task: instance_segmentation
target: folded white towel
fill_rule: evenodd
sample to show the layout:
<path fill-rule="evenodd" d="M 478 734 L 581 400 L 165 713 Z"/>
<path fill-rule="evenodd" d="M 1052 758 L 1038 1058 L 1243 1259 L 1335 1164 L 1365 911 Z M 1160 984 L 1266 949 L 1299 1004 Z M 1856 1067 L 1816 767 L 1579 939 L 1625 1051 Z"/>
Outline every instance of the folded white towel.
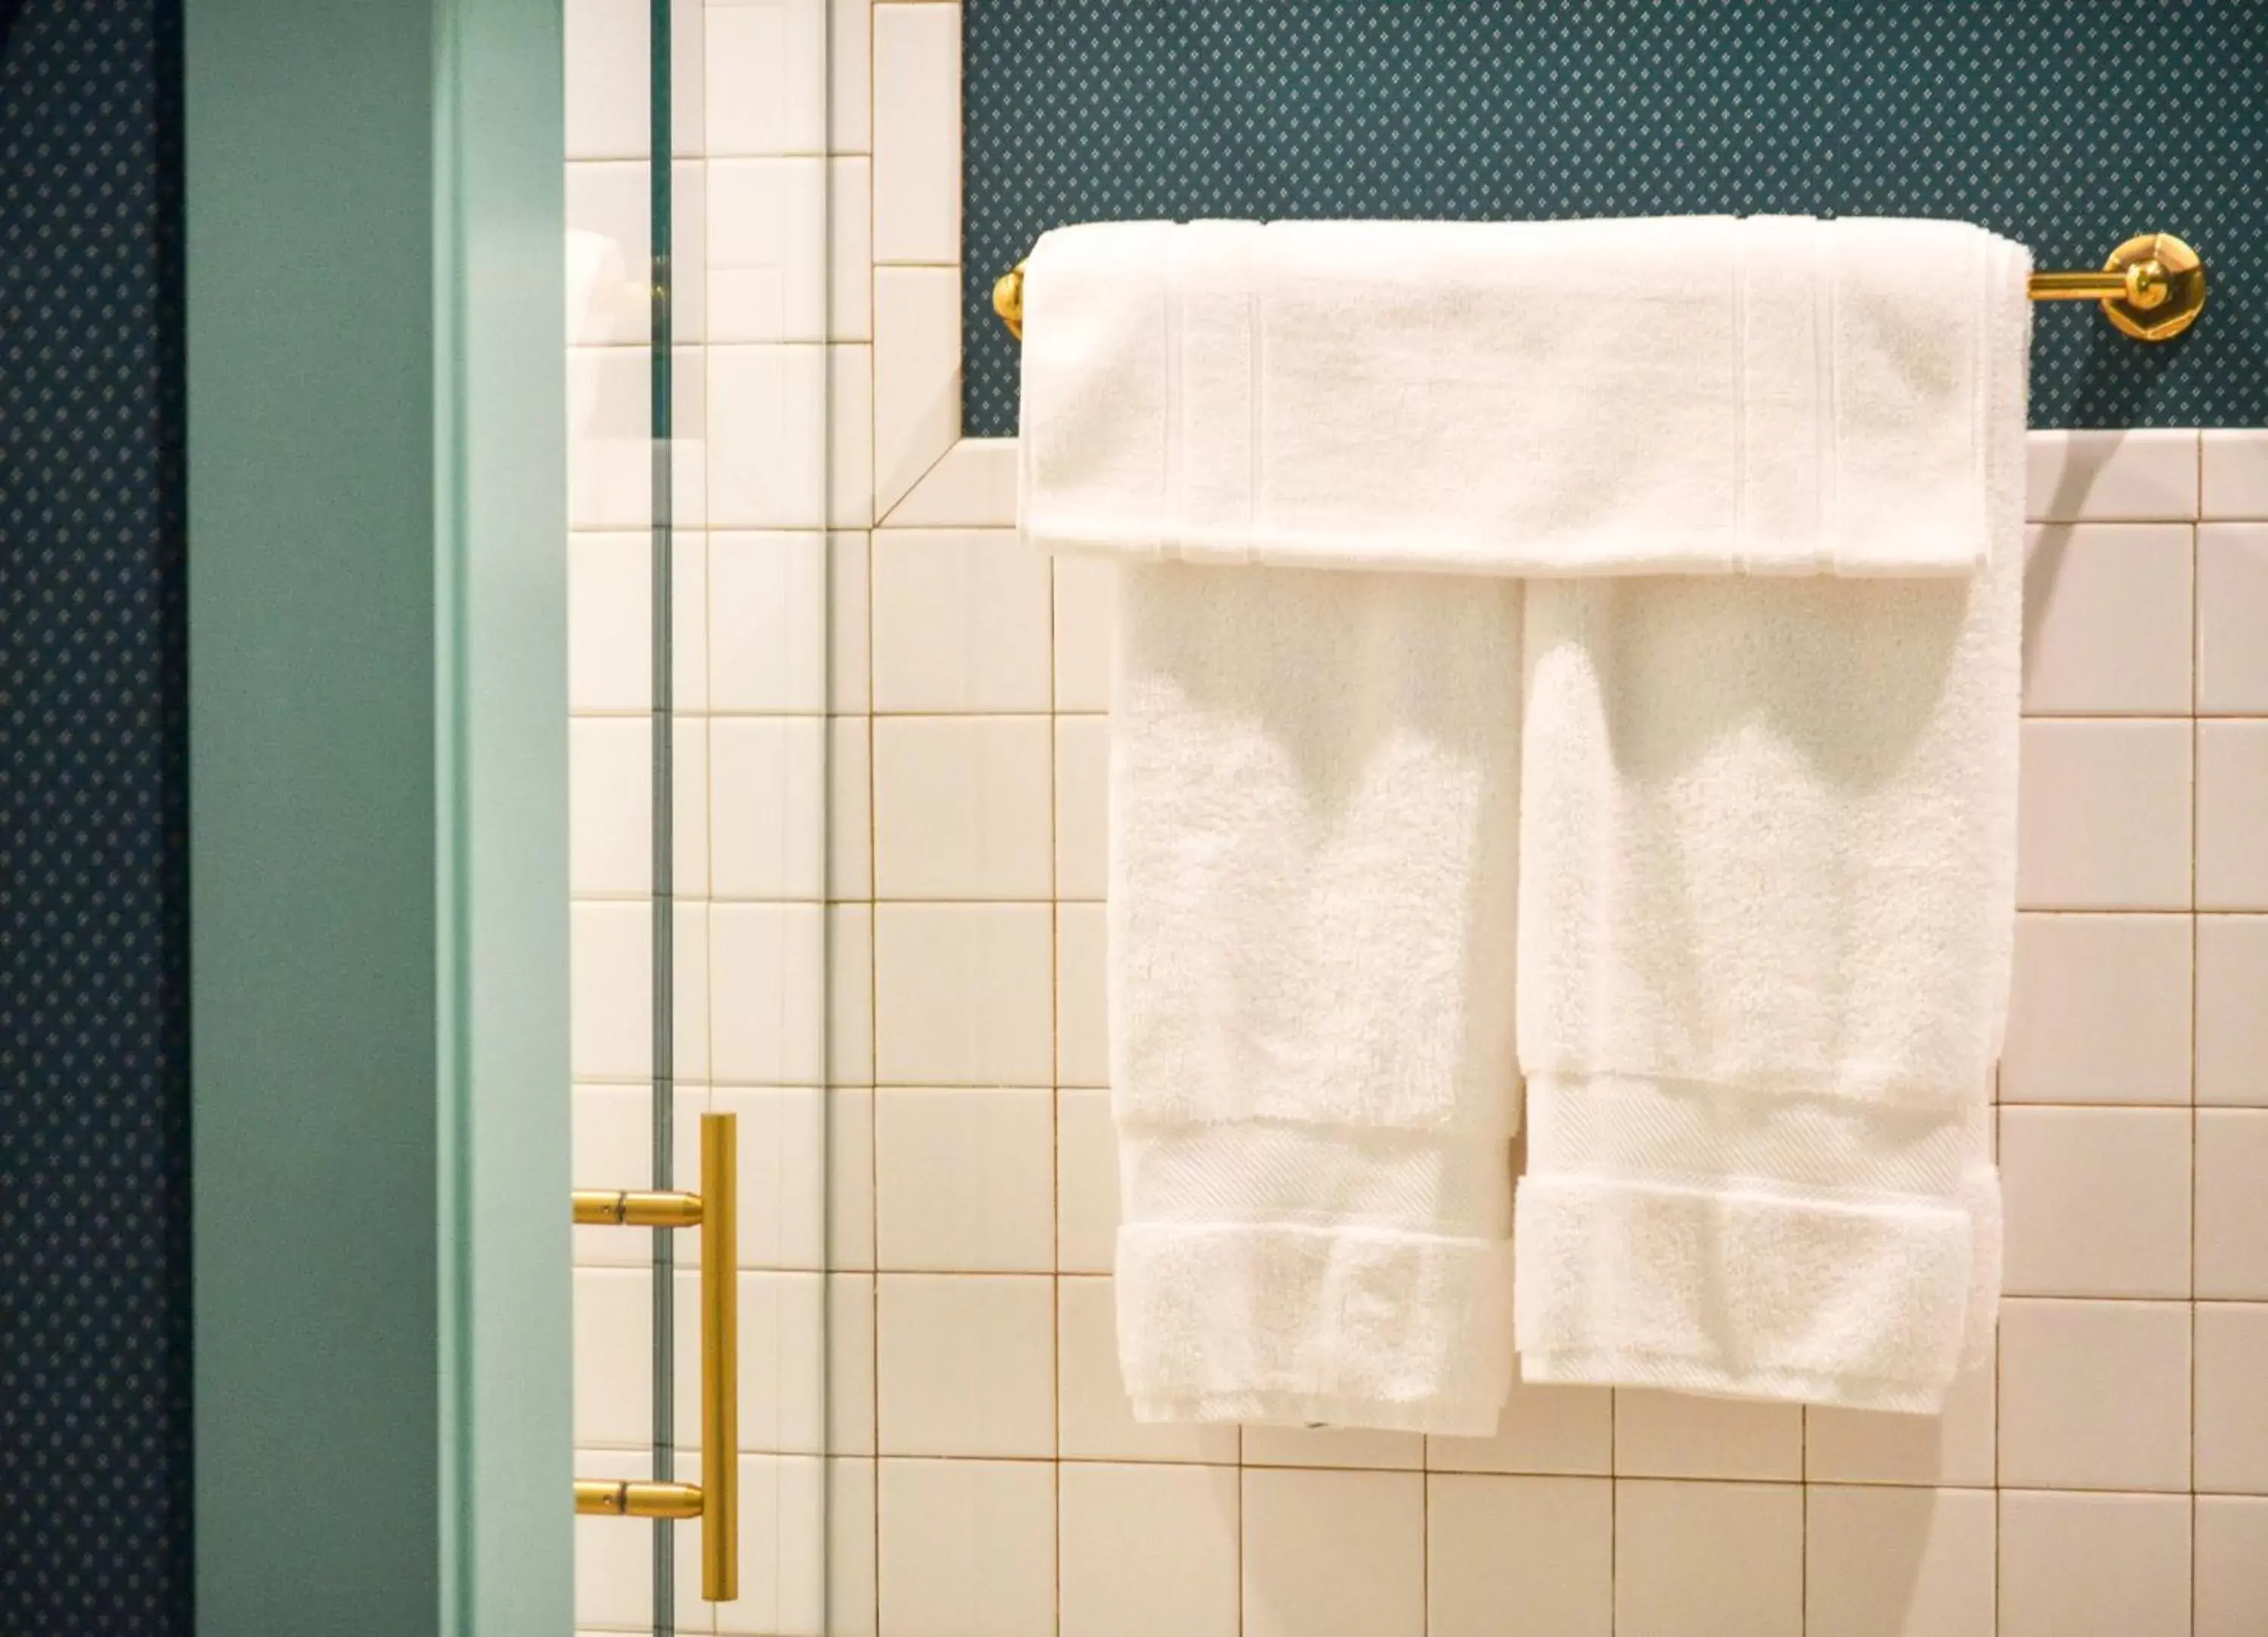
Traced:
<path fill-rule="evenodd" d="M 2029 316 L 2022 249 L 1970 229 L 1987 273 L 1948 296 L 1988 316 L 1980 372 L 1991 407 L 1976 498 L 1989 532 L 1988 567 L 1971 581 L 1770 581 L 1739 577 L 1535 582 L 1527 600 L 1521 891 L 1521 1059 L 1528 1077 L 1528 1169 L 1517 1195 L 1518 1342 L 1525 1379 L 1645 1384 L 1893 1410 L 1936 1410 L 1959 1362 L 1988 1351 L 1999 1271 L 1999 1198 L 1987 1135 L 1989 1083 L 2005 1020 L 2014 903 L 2022 446 Z M 1877 317 L 1889 337 L 1925 320 L 1918 297 Z M 1937 527 L 1936 512 L 1886 516 L 1885 529 Z M 1887 461 L 1899 440 L 1867 433 L 1867 464 Z"/>
<path fill-rule="evenodd" d="M 1121 1363 L 1138 1419 L 1341 1424 L 1469 1435 L 1491 1431 L 1511 1379 L 1510 1136 L 1517 1106 L 1513 1032 L 1521 585 L 1514 580 L 1210 569 L 1129 564 L 1119 572 L 1111 753 L 1108 914 L 1112 1089 L 1124 1184 L 1116 1266 Z"/>
<path fill-rule="evenodd" d="M 1057 230 L 1039 240 L 1026 271 L 1021 437 L 1023 527 L 1042 548 L 1211 562 L 1521 575 L 1719 572 L 1967 575 L 1987 558 L 1979 473 L 1987 424 L 1983 307 L 1957 295 L 1985 287 L 1989 236 L 1957 224 L 1916 221 L 1701 217 L 1551 223 L 1108 223 Z"/>

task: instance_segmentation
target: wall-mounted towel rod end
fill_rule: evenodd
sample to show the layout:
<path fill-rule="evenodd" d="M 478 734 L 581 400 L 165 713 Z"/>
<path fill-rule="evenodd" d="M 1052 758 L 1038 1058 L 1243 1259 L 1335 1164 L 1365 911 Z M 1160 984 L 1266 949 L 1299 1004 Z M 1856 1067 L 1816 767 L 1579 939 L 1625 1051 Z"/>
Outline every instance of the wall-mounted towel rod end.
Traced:
<path fill-rule="evenodd" d="M 2101 271 L 2047 271 L 2032 274 L 2028 289 L 2035 301 L 2095 300 L 2113 325 L 2127 335 L 2147 341 L 2163 341 L 2181 334 L 2195 322 L 2206 299 L 2205 267 L 2191 246 L 2170 234 L 2142 234 L 2128 239 L 2113 251 Z M 991 294 L 994 310 L 1014 337 L 1023 336 L 1023 262 L 995 282 Z"/>

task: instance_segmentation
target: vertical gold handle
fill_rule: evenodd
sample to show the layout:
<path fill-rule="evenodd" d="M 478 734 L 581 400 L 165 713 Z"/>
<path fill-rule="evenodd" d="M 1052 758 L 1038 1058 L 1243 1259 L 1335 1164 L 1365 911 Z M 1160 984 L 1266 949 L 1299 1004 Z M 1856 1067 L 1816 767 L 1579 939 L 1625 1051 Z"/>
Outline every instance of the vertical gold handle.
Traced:
<path fill-rule="evenodd" d="M 703 1487 L 703 1596 L 711 1602 L 732 1601 L 738 1597 L 739 1523 L 738 1417 L 737 1115 L 714 1112 L 703 1115 L 701 1131 L 702 1195 L 701 1238 L 703 1450 L 706 1469 Z"/>
<path fill-rule="evenodd" d="M 713 1112 L 702 1117 L 700 1193 L 578 1190 L 573 1197 L 574 1221 L 585 1225 L 679 1228 L 698 1225 L 702 1237 L 702 1442 L 707 1471 L 703 1484 L 578 1479 L 574 1488 L 578 1515 L 702 1519 L 703 1597 L 710 1602 L 737 1600 L 739 1561 L 737 1116 Z"/>

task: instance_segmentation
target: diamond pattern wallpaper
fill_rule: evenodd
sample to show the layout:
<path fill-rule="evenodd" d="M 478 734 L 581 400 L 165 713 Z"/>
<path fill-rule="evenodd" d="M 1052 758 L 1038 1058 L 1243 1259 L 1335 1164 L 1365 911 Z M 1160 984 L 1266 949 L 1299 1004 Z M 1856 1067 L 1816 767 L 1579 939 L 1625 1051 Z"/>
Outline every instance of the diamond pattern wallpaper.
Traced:
<path fill-rule="evenodd" d="M 183 395 L 178 0 L 0 0 L 0 1633 L 164 1637 L 192 1630 L 189 1305 Z"/>
<path fill-rule="evenodd" d="M 2198 247 L 2213 281 L 2206 314 L 2187 338 L 2155 348 L 2129 341 L 2083 309 L 2042 314 L 2034 363 L 2032 423 L 2044 427 L 2255 425 L 2268 419 L 2268 4 L 2257 0 L 1602 0 L 1550 5 L 1498 0 L 965 0 L 964 430 L 976 437 L 1015 430 L 1015 349 L 989 312 L 989 284 L 1050 226 L 1085 220 L 1197 217 L 1529 219 L 1711 212 L 1938 216 L 1969 219 L 2029 243 L 2043 267 L 2093 267 L 2130 233 L 2171 231 Z"/>

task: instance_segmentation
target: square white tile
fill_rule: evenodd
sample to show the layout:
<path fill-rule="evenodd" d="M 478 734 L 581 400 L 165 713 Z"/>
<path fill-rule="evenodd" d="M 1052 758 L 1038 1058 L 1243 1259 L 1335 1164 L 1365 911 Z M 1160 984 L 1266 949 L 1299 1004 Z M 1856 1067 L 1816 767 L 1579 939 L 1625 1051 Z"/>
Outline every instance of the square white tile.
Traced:
<path fill-rule="evenodd" d="M 1425 1637 L 1425 1477 L 1413 1472 L 1248 1469 L 1242 1472 L 1243 1631 L 1247 1637 Z"/>
<path fill-rule="evenodd" d="M 830 642 L 837 629 L 830 625 L 830 540 L 827 533 L 811 532 L 717 532 L 710 540 L 711 708 L 727 713 L 821 714 L 828 710 Z M 851 576 L 844 569 L 853 560 L 863 569 L 863 535 L 835 536 L 837 580 Z M 863 594 L 864 575 L 858 572 L 850 591 Z M 863 635 L 862 607 L 856 626 Z"/>
<path fill-rule="evenodd" d="M 704 350 L 707 365 L 708 515 L 712 526 L 738 530 L 814 530 L 824 528 L 831 520 L 828 500 L 829 442 L 827 433 L 833 394 L 827 347 L 814 343 L 712 346 Z"/>
<path fill-rule="evenodd" d="M 822 153 L 828 138 L 828 14 L 824 0 L 769 0 L 764 4 L 709 8 L 705 48 L 706 149 L 710 155 L 729 157 Z"/>
<path fill-rule="evenodd" d="M 874 253 L 878 263 L 958 263 L 961 253 L 961 5 L 934 4 L 881 4 L 873 7 L 874 129 Z"/>
<path fill-rule="evenodd" d="M 2191 1113 L 2186 1109 L 2004 1107 L 2000 1112 L 1999 1161 L 2005 1203 L 2005 1291 L 2016 1295 L 2181 1297 L 2189 1295 L 2191 1227 Z"/>
<path fill-rule="evenodd" d="M 1611 1483 L 1599 1479 L 1436 1473 L 1427 1481 L 1427 1637 L 1502 1637 L 1509 1618 L 1521 1626 L 1557 1637 L 1609 1637 L 1613 1629 L 1613 1497 Z"/>
<path fill-rule="evenodd" d="M 1075 1463 L 1059 1469 L 1061 1624 L 1066 1637 L 1240 1637 L 1240 1485 L 1237 1472 L 1223 1467 Z"/>
<path fill-rule="evenodd" d="M 2031 520 L 2186 520 L 2197 518 L 2198 507 L 2198 434 L 2190 429 L 2118 429 L 2035 430 L 2027 437 L 2028 474 L 2026 515 Z"/>
<path fill-rule="evenodd" d="M 1307 1428 L 1254 1425 L 1243 1428 L 1241 1460 L 1248 1466 L 1281 1466 L 1419 1471 L 1425 1466 L 1424 1438 L 1417 1434 L 1364 1428 Z"/>
<path fill-rule="evenodd" d="M 1056 719 L 1055 818 L 1055 892 L 1059 899 L 1101 899 L 1105 897 L 1107 885 L 1108 718 L 1099 716 L 1064 716 Z"/>
<path fill-rule="evenodd" d="M 2208 720 L 2197 723 L 2196 892 L 2198 907 L 2205 910 L 2268 911 L 2268 720 Z"/>
<path fill-rule="evenodd" d="M 2017 879 L 2018 905 L 2031 909 L 2182 909 L 2190 907 L 2191 727 L 2186 721 L 2033 720 L 2023 723 L 2020 772 L 2020 829 Z"/>
<path fill-rule="evenodd" d="M 883 520 L 961 436 L 961 271 L 957 266 L 880 266 L 873 276 L 874 380 L 873 384 L 874 516 Z M 887 187 L 885 173 L 877 168 L 877 193 Z"/>
<path fill-rule="evenodd" d="M 2025 914 L 2017 918 L 2010 1012 L 2000 1064 L 1999 1097 L 2004 1103 L 2187 1104 L 2190 1095 L 2191 1029 L 2191 922 L 2183 914 Z"/>
<path fill-rule="evenodd" d="M 739 1261 L 742 1267 L 815 1271 L 828 1265 L 828 1202 L 825 1181 L 829 1176 L 830 1139 L 825 1123 L 832 1094 L 815 1087 L 729 1087 L 711 1093 L 711 1107 L 736 1116 L 739 1144 Z M 686 1236 L 679 1253 L 682 1259 L 696 1252 L 696 1236 Z M 699 1173 L 687 1169 L 681 1177 L 688 1180 Z"/>
<path fill-rule="evenodd" d="M 1109 1278 L 1065 1276 L 1057 1280 L 1060 1454 L 1066 1460 L 1167 1461 L 1234 1465 L 1239 1460 L 1239 1428 L 1233 1424 L 1143 1423 L 1135 1421 L 1118 1363 L 1113 1282 Z"/>
<path fill-rule="evenodd" d="M 827 1542 L 829 1637 L 879 1637 L 877 1536 L 877 1464 L 873 1458 L 836 1458 L 829 1460 L 828 1530 Z"/>
<path fill-rule="evenodd" d="M 874 1034 L 873 907 L 865 903 L 829 906 L 826 916 L 828 988 L 825 1049 L 826 1077 L 836 1085 L 871 1085 L 874 1078 L 873 1047 Z"/>
<path fill-rule="evenodd" d="M 877 892 L 887 899 L 1044 900 L 1050 895 L 1053 761 L 1049 718 L 1035 716 L 884 716 L 874 721 L 874 804 Z"/>
<path fill-rule="evenodd" d="M 1113 1270 L 1120 1203 L 1116 1141 L 1107 1090 L 1066 1089 L 1057 1093 L 1057 1257 L 1060 1272 L 1106 1274 Z"/>
<path fill-rule="evenodd" d="M 2180 715 L 2191 709 L 2194 532 L 2189 524 L 2060 524 L 2033 525 L 2029 530 L 2023 647 L 2023 710 L 2036 715 Z"/>
<path fill-rule="evenodd" d="M 1996 1497 L 1991 1490 L 1813 1487 L 1806 1492 L 1806 1637 L 1996 1637 Z"/>
<path fill-rule="evenodd" d="M 710 724 L 713 889 L 718 899 L 816 901 L 827 896 L 828 751 L 826 718 L 814 716 L 714 717 Z"/>
<path fill-rule="evenodd" d="M 1614 1435 L 1614 1392 L 1605 1388 L 1526 1384 L 1514 1375 L 1495 1434 L 1487 1437 L 1428 1437 L 1428 1469 L 1436 1472 L 1491 1472 L 1528 1475 L 1608 1474 L 1612 1467 Z"/>
<path fill-rule="evenodd" d="M 2195 1293 L 2201 1297 L 2268 1301 L 2268 1110 L 2207 1108 L 2196 1113 L 2195 1182 L 2197 1195 Z"/>
<path fill-rule="evenodd" d="M 2268 518 L 2268 429 L 2247 428 L 2204 429 L 2201 436 L 2202 515 L 2207 518 Z"/>
<path fill-rule="evenodd" d="M 2205 914 L 2197 919 L 2196 1098 L 2199 1104 L 2268 1107 L 2268 916 Z"/>
<path fill-rule="evenodd" d="M 1025 1275 L 884 1274 L 877 1275 L 877 1428 L 880 1450 L 886 1455 L 1048 1457 L 1056 1454 L 1054 1297 L 1051 1279 Z"/>
<path fill-rule="evenodd" d="M 1107 932 L 1104 906 L 1092 903 L 1064 904 L 1057 907 L 1057 1083 L 1064 1086 L 1101 1087 L 1108 1083 L 1109 1074 L 1106 967 Z"/>
<path fill-rule="evenodd" d="M 2268 1500 L 2200 1495 L 2195 1504 L 2193 1637 L 2258 1637 L 2268 1606 Z"/>
<path fill-rule="evenodd" d="M 1616 1480 L 1616 1631 L 1654 1637 L 1801 1637 L 1805 1619 L 1803 1491 L 1799 1485 L 1726 1483 L 1624 1479 Z"/>
<path fill-rule="evenodd" d="M 711 1040 L 717 1079 L 738 1084 L 819 1085 L 826 1079 L 828 996 L 826 981 L 829 938 L 824 912 L 817 903 L 728 902 L 712 906 L 711 931 Z"/>
<path fill-rule="evenodd" d="M 887 904 L 875 911 L 876 1074 L 881 1084 L 1050 1086 L 1054 1023 L 1052 917 L 1045 904 Z"/>
<path fill-rule="evenodd" d="M 831 212 L 829 162 L 820 156 L 711 159 L 707 165 L 708 338 L 714 343 L 816 342 L 830 339 L 831 276 L 828 253 Z"/>
<path fill-rule="evenodd" d="M 2216 714 L 2268 713 L 2268 523 L 2209 523 L 2199 525 L 2198 538 L 2197 709 Z"/>
<path fill-rule="evenodd" d="M 1799 1406 L 1626 1388 L 1614 1391 L 1614 1460 L 1616 1474 L 1626 1477 L 1778 1479 L 1795 1480 L 1803 1477 L 1803 1416 Z"/>
<path fill-rule="evenodd" d="M 2268 1304 L 2248 1303 L 2204 1303 L 2196 1308 L 2196 1359 L 2195 1486 L 2198 1490 L 2268 1495 Z"/>
<path fill-rule="evenodd" d="M 715 1616 L 716 1630 L 726 1637 L 764 1637 L 784 1631 L 818 1632 L 826 1609 L 827 1569 L 829 1553 L 827 1464 L 814 1457 L 752 1454 L 740 1457 L 740 1597 L 718 1604 L 695 1604 L 691 1609 Z M 699 1558 L 698 1550 L 681 1544 L 678 1555 Z"/>
<path fill-rule="evenodd" d="M 651 708 L 652 598 L 650 536 L 642 531 L 572 534 L 569 547 L 570 708 L 575 713 L 644 713 Z M 705 569 L 708 539 L 699 532 L 680 532 L 673 540 L 672 608 L 673 701 L 677 709 L 693 713 L 708 708 Z"/>
<path fill-rule="evenodd" d="M 892 1637 L 1057 1637 L 1057 1466 L 1048 1462 L 884 1459 L 878 1467 L 878 1576 L 881 1630 Z"/>
<path fill-rule="evenodd" d="M 1062 557 L 1052 559 L 1054 594 L 1054 705 L 1058 711 L 1107 713 L 1111 704 L 1110 662 L 1116 566 L 1105 559 Z"/>
<path fill-rule="evenodd" d="M 880 712 L 1044 712 L 1049 708 L 1049 560 L 1025 546 L 1016 532 L 1004 530 L 944 532 L 882 530 L 874 536 L 873 550 L 873 704 Z"/>
<path fill-rule="evenodd" d="M 2179 1491 L 2189 1486 L 2191 1354 L 2190 1310 L 2186 1303 L 2076 1301 L 2011 1297 L 2003 1302 L 1999 1330 L 1999 1474 L 2004 1487 Z"/>
<path fill-rule="evenodd" d="M 1806 1407 L 1806 1477 L 1813 1482 L 1986 1487 L 1995 1480 L 1997 1368 L 1997 1359 L 1955 1376 L 1941 1414 L 1930 1416 L 1813 1406 Z"/>
<path fill-rule="evenodd" d="M 1052 1272 L 1054 1265 L 1054 1093 L 1044 1090 L 885 1089 L 874 1094 L 877 1264 L 883 1268 L 941 1272 Z"/>
<path fill-rule="evenodd" d="M 1999 1494 L 2000 1594 L 1999 1637 L 2190 1637 L 2191 1503 L 2187 1496 L 2058 1494 L 2010 1490 Z"/>
<path fill-rule="evenodd" d="M 857 1363 L 848 1346 L 837 1349 L 828 1330 L 828 1274 L 766 1270 L 740 1273 L 740 1339 L 745 1363 L 740 1373 L 739 1442 L 742 1451 L 821 1454 L 830 1420 L 830 1362 L 840 1367 Z M 850 1377 L 861 1391 L 871 1392 L 872 1376 L 862 1366 Z"/>

